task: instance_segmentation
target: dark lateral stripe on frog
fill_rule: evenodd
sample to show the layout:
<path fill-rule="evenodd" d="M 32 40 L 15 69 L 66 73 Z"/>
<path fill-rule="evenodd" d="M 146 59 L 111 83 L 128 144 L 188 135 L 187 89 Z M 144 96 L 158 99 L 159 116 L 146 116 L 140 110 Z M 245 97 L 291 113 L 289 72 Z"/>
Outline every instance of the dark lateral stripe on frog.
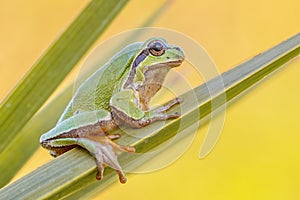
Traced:
<path fill-rule="evenodd" d="M 149 53 L 148 49 L 144 49 L 136 58 L 133 63 L 132 69 L 133 67 L 134 69 L 146 58 L 149 54 Z"/>
<path fill-rule="evenodd" d="M 123 87 L 124 89 L 129 86 L 132 82 L 134 78 L 134 76 L 136 72 L 136 68 L 149 54 L 149 53 L 148 49 L 144 49 L 135 59 L 133 62 L 131 70 L 128 78 Z"/>

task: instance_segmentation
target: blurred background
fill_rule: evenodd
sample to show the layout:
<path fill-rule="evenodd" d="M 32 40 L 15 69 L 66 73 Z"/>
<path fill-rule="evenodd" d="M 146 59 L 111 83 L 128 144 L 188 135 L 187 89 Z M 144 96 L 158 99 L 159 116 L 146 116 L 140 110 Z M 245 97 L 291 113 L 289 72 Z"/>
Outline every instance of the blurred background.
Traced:
<path fill-rule="evenodd" d="M 226 118 L 221 137 L 213 151 L 204 159 L 200 160 L 198 156 L 200 147 L 208 127 L 204 126 L 199 130 L 193 143 L 183 156 L 171 165 L 155 172 L 143 174 L 132 174 L 128 176 L 129 180 L 125 185 L 115 184 L 97 196 L 92 198 L 97 199 L 201 199 L 300 199 L 300 129 L 299 125 L 300 101 L 299 85 L 300 65 L 300 60 L 299 56 L 229 107 L 226 112 Z M 300 15 L 299 9 L 300 5 L 300 0 L 273 1 L 269 0 L 238 1 L 234 0 L 222 1 L 188 1 L 178 0 L 168 2 L 168 6 L 158 19 L 154 21 L 153 26 L 172 29 L 180 32 L 192 38 L 205 48 L 221 72 L 225 72 L 240 63 L 294 35 L 300 31 L 299 23 Z M 1 1 L 0 14 L 0 100 L 1 102 L 39 56 L 76 16 L 89 1 L 83 0 L 40 1 L 36 0 L 26 1 Z M 94 47 L 110 37 L 123 31 L 139 27 L 164 3 L 158 0 L 131 0 L 125 7 L 99 39 Z M 53 159 L 45 149 L 40 148 L 20 171 L 14 179 L 23 176 L 36 168 Z M 64 84 L 74 80 L 79 67 L 71 72 Z M 164 159 L 168 154 L 164 153 L 155 159 Z"/>

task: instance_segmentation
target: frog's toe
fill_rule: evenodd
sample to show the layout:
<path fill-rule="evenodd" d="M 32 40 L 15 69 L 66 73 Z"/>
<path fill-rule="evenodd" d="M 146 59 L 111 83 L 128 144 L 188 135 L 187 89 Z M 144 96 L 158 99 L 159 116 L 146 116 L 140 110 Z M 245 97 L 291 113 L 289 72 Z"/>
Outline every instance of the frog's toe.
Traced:
<path fill-rule="evenodd" d="M 107 137 L 112 140 L 118 139 L 122 136 L 119 134 L 110 134 L 112 135 L 108 135 Z"/>
<path fill-rule="evenodd" d="M 170 101 L 164 105 L 156 109 L 155 108 L 155 113 L 157 114 L 161 114 L 167 111 L 173 107 L 174 106 L 178 104 L 182 103 L 183 99 L 182 101 L 182 98 L 178 97 Z"/>
<path fill-rule="evenodd" d="M 95 146 L 96 152 L 94 154 L 95 160 L 96 158 L 97 171 L 96 178 L 97 180 L 101 180 L 103 178 L 104 166 L 104 162 L 103 155 L 104 157 L 103 150 L 105 149 L 101 148 L 101 147 L 97 142 Z"/>
<path fill-rule="evenodd" d="M 123 151 L 131 153 L 135 153 L 135 148 L 131 146 L 127 146 L 119 145 L 119 147 L 117 148 L 119 148 Z"/>
<path fill-rule="evenodd" d="M 113 150 L 117 156 L 120 152 L 124 152 L 135 153 L 135 148 L 131 146 L 126 146 L 117 144 L 114 142 L 110 140 L 108 141 L 109 145 L 113 148 Z M 109 137 L 108 137 L 109 139 L 111 138 Z"/>
<path fill-rule="evenodd" d="M 180 97 L 178 97 L 173 100 L 177 103 L 174 104 L 179 104 L 183 102 L 183 99 Z"/>
<path fill-rule="evenodd" d="M 98 171 L 96 177 L 97 180 L 101 180 L 103 177 L 104 168 L 103 164 L 98 164 L 97 162 L 97 167 Z"/>
<path fill-rule="evenodd" d="M 121 170 L 116 170 L 116 172 L 117 172 L 119 176 L 119 180 L 122 184 L 126 183 L 127 179 L 123 171 Z"/>
<path fill-rule="evenodd" d="M 181 116 L 182 115 L 178 112 L 176 112 L 172 113 L 166 114 L 167 119 L 175 119 Z"/>
<path fill-rule="evenodd" d="M 169 109 L 175 105 L 179 104 L 183 102 L 183 99 L 180 97 L 178 97 L 168 102 L 165 106 L 166 107 Z"/>

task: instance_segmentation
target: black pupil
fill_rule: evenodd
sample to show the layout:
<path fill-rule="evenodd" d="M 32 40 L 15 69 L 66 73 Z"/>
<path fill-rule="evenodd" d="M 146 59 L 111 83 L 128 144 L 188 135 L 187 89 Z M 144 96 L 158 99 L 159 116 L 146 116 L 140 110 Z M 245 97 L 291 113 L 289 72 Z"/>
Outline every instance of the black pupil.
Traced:
<path fill-rule="evenodd" d="M 163 49 L 163 45 L 161 43 L 157 42 L 155 42 L 151 47 L 154 51 L 159 52 Z"/>

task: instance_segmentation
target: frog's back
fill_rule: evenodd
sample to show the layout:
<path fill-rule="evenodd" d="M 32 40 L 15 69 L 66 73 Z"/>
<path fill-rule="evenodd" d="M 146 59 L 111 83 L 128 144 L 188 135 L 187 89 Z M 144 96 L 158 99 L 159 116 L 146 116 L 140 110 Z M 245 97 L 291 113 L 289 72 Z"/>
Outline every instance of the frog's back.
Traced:
<path fill-rule="evenodd" d="M 121 78 L 125 76 L 129 73 L 131 63 L 134 58 L 136 54 L 140 49 L 142 43 L 134 43 L 129 45 L 123 49 L 117 54 L 108 61 L 105 65 L 101 67 L 85 81 L 83 83 L 76 92 L 63 113 L 58 122 L 58 123 L 70 117 L 79 112 L 83 112 L 103 109 L 110 111 L 109 102 L 114 90 L 116 85 L 120 82 Z"/>

